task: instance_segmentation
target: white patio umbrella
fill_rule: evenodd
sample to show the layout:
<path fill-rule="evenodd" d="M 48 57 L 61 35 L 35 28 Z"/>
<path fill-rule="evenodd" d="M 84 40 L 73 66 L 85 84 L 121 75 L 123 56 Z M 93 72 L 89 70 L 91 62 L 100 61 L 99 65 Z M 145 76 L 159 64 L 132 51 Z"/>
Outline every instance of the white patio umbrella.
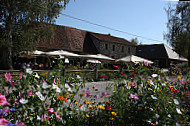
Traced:
<path fill-rule="evenodd" d="M 92 63 L 100 64 L 102 62 L 98 60 L 87 60 L 87 62 Z"/>
<path fill-rule="evenodd" d="M 80 55 L 70 52 L 61 50 L 56 50 L 58 51 L 52 51 L 44 53 L 47 55 L 54 56 L 59 56 L 62 55 L 60 56 L 71 57 L 79 57 Z"/>
<path fill-rule="evenodd" d="M 121 58 L 115 61 L 118 62 L 119 62 L 119 61 L 128 63 L 132 62 L 133 63 L 146 62 L 150 64 L 153 64 L 153 62 L 149 60 L 136 56 L 132 55 L 128 56 Z"/>
<path fill-rule="evenodd" d="M 106 60 L 114 61 L 115 59 L 109 57 L 101 54 L 98 54 L 94 55 L 81 55 L 81 57 L 86 58 L 93 59 Z"/>
<path fill-rule="evenodd" d="M 38 56 L 45 54 L 45 52 L 37 50 L 33 51 L 24 51 L 20 52 L 20 57 L 32 58 Z"/>

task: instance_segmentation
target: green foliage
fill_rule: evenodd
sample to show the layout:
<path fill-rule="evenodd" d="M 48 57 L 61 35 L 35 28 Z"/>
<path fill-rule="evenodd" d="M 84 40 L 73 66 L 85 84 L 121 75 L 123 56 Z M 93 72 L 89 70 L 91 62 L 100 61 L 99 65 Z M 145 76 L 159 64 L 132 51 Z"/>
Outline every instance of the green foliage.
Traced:
<path fill-rule="evenodd" d="M 168 22 L 167 24 L 168 32 L 169 33 L 165 34 L 165 38 L 168 42 L 173 47 L 175 51 L 184 57 L 188 58 L 188 52 L 190 49 L 190 19 L 189 21 L 190 13 L 190 3 L 188 2 L 178 2 L 175 7 L 173 7 L 170 5 L 169 5 L 167 10 L 166 11 L 168 15 Z"/>
<path fill-rule="evenodd" d="M 99 125 L 119 125 L 123 126 L 134 125 L 142 126 L 159 125 L 189 125 L 190 123 L 189 117 L 190 107 L 189 99 L 190 77 L 188 73 L 186 76 L 176 75 L 174 72 L 172 76 L 167 76 L 159 71 L 161 70 L 155 67 L 151 68 L 144 64 L 137 64 L 132 67 L 132 70 L 129 74 L 120 76 L 118 74 L 119 79 L 115 78 L 114 84 L 111 84 L 106 87 L 106 92 L 100 92 L 95 84 L 91 89 L 85 89 L 85 85 L 79 76 L 69 76 L 66 82 L 68 85 L 65 84 L 65 79 L 62 75 L 62 71 L 64 64 L 60 59 L 60 63 L 53 73 L 45 74 L 41 74 L 39 77 L 37 73 L 32 74 L 29 70 L 28 73 L 22 73 L 18 76 L 13 77 L 6 72 L 5 76 L 0 77 L 0 85 L 2 90 L 0 90 L 1 95 L 0 96 L 0 119 L 5 119 L 13 123 L 22 122 L 26 125 L 66 125 L 79 126 L 90 125 L 94 126 Z M 3 97 L 5 97 L 10 105 L 3 105 L 4 100 Z M 77 93 L 82 89 L 86 93 Z M 24 99 L 28 101 L 25 103 L 21 102 Z M 9 111 L 12 107 L 16 111 Z M 120 66 L 114 66 L 118 68 Z"/>

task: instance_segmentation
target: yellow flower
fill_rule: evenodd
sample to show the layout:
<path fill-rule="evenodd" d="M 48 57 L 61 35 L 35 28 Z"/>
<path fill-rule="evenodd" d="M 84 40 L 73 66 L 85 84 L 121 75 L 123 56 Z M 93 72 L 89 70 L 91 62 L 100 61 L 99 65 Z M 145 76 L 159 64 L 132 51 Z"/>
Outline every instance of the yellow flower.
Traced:
<path fill-rule="evenodd" d="M 155 126 L 155 124 L 153 123 L 150 124 L 153 126 Z"/>
<path fill-rule="evenodd" d="M 184 112 L 184 109 L 181 109 L 182 112 Z"/>
<path fill-rule="evenodd" d="M 78 105 L 78 102 L 75 102 L 76 105 Z"/>
<path fill-rule="evenodd" d="M 152 91 L 152 89 L 150 88 L 147 89 Z"/>
<path fill-rule="evenodd" d="M 86 104 L 90 104 L 92 102 L 88 102 L 87 100 Z"/>
<path fill-rule="evenodd" d="M 118 91 L 114 91 L 112 92 L 116 92 Z"/>
<path fill-rule="evenodd" d="M 99 105 L 98 108 L 104 110 L 105 110 L 105 107 L 101 105 Z"/>
<path fill-rule="evenodd" d="M 93 108 L 90 104 L 88 107 L 91 111 Z"/>
<path fill-rule="evenodd" d="M 179 79 L 183 78 L 182 77 L 178 75 L 177 78 Z"/>
<path fill-rule="evenodd" d="M 87 113 L 86 116 L 88 119 L 90 117 Z"/>
<path fill-rule="evenodd" d="M 109 118 L 109 120 L 114 120 L 114 118 Z"/>
<path fill-rule="evenodd" d="M 111 112 L 112 115 L 116 116 L 117 114 L 115 112 Z"/>
<path fill-rule="evenodd" d="M 26 120 L 29 119 L 30 119 L 30 117 L 29 115 L 26 119 Z"/>

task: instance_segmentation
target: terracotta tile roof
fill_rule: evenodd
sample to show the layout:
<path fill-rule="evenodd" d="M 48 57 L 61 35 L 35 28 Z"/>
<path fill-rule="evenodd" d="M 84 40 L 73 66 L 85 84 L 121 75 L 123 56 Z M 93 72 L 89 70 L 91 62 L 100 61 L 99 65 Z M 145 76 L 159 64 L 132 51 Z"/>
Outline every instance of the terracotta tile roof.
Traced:
<path fill-rule="evenodd" d="M 102 41 L 110 42 L 122 44 L 134 46 L 136 46 L 127 40 L 126 39 L 113 36 L 109 35 L 111 34 L 107 34 L 93 33 L 91 32 L 92 35 L 98 39 Z"/>
<path fill-rule="evenodd" d="M 58 25 L 54 25 L 54 39 L 43 43 L 39 43 L 38 48 L 42 48 L 46 50 L 60 50 L 60 49 L 68 51 L 78 52 L 82 52 L 84 51 L 83 47 L 85 40 L 86 34 L 89 33 L 98 39 L 104 41 L 123 44 L 130 45 L 134 46 L 133 45 L 133 44 L 126 40 L 122 38 L 115 37 L 107 34 L 108 35 L 104 34 L 90 32 L 78 29 L 65 26 Z"/>
<path fill-rule="evenodd" d="M 82 52 L 83 50 L 83 45 L 86 33 L 86 31 L 81 30 L 69 27 L 57 25 L 55 25 L 54 28 L 54 39 L 52 40 L 46 41 L 48 42 L 41 43 L 37 46 L 40 48 L 46 48 L 48 50 L 54 50 L 61 49 L 69 51 L 73 51 Z"/>

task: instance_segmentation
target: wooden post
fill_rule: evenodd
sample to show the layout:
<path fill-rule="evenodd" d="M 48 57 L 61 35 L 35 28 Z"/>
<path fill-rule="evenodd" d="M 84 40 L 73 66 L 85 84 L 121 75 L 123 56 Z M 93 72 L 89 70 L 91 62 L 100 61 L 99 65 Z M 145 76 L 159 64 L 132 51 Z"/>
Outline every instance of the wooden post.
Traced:
<path fill-rule="evenodd" d="M 95 80 L 98 80 L 98 65 L 96 63 L 95 74 Z"/>

